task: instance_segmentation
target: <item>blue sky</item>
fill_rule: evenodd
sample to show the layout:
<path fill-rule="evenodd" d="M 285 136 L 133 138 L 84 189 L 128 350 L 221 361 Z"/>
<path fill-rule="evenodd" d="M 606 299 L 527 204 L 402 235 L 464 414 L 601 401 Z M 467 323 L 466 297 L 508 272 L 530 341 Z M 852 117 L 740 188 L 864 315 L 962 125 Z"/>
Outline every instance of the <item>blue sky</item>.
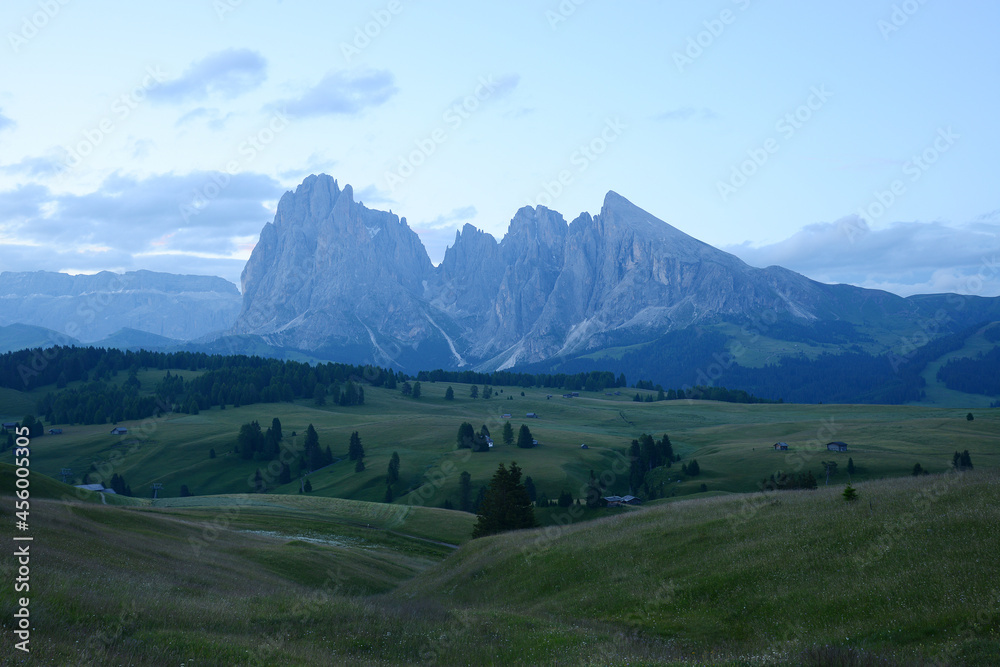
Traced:
<path fill-rule="evenodd" d="M 405 216 L 437 263 L 459 227 L 468 222 L 501 238 L 518 207 L 543 203 L 571 220 L 582 211 L 597 213 L 607 190 L 614 190 L 677 228 L 760 266 L 779 264 L 826 282 L 846 282 L 908 294 L 937 291 L 1000 295 L 1000 198 L 997 177 L 1000 46 L 995 38 L 1000 6 L 984 2 L 848 0 L 838 3 L 744 0 L 609 3 L 592 0 L 499 3 L 329 2 L 258 0 L 183 0 L 157 4 L 101 0 L 7 0 L 0 18 L 0 270 L 94 271 L 144 269 L 222 276 L 234 282 L 279 197 L 310 173 L 329 172 L 366 204 Z"/>

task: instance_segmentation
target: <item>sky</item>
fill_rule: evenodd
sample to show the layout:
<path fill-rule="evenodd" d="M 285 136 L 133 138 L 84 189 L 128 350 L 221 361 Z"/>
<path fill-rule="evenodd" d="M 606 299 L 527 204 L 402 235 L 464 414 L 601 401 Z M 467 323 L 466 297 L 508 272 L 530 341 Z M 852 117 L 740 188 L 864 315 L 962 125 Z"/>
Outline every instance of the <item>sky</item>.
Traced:
<path fill-rule="evenodd" d="M 781 265 L 823 282 L 845 282 L 903 294 L 949 291 L 1000 296 L 1000 188 L 998 182 L 1000 75 L 1000 5 L 984 0 L 845 0 L 835 4 L 779 0 L 646 1 L 550 0 L 488 3 L 376 1 L 181 0 L 142 4 L 123 0 L 5 0 L 0 21 L 0 270 L 84 273 L 143 269 L 220 276 L 235 282 L 280 197 L 312 173 L 326 173 L 353 187 L 358 201 L 405 217 L 437 264 L 463 224 L 471 224 L 501 238 L 519 207 L 545 205 L 572 220 L 584 211 L 596 214 L 610 189 L 677 228 L 757 266 Z"/>

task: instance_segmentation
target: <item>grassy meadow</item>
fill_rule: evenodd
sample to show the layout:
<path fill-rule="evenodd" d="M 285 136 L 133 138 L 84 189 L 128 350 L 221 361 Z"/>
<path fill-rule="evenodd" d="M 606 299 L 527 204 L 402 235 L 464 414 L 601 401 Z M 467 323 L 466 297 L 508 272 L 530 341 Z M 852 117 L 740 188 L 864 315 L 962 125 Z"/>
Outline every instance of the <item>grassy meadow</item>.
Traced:
<path fill-rule="evenodd" d="M 396 519 L 373 508 L 316 497 L 268 504 L 249 494 L 186 507 L 183 499 L 160 506 L 117 507 L 87 501 L 38 498 L 32 504 L 32 654 L 27 660 L 8 651 L 3 664 L 242 665 L 993 665 L 1000 648 L 1000 576 L 994 562 L 1000 547 L 1000 476 L 994 470 L 858 483 L 859 500 L 847 504 L 837 488 L 690 499 L 618 511 L 598 520 L 466 541 L 457 549 L 398 534 Z M 71 488 L 33 473 L 31 486 L 43 497 L 74 493 Z M 469 520 L 459 512 L 430 510 L 437 526 Z M 0 522 L 13 522 L 10 497 L 0 502 Z M 5 630 L 15 609 L 12 595 L 2 601 Z M 358 526 L 359 519 L 382 517 L 383 526 Z M 13 579 L 11 560 L 0 563 L 6 581 Z M 11 466 L 1 467 L 0 478 L 10 489 Z"/>
<path fill-rule="evenodd" d="M 65 434 L 32 441 L 32 653 L 28 660 L 6 651 L 2 664 L 244 665 L 993 665 L 1000 647 L 1000 445 L 1000 411 L 930 408 L 920 406 L 746 405 L 693 401 L 633 402 L 634 389 L 567 399 L 555 390 L 508 388 L 488 400 L 471 398 L 469 385 L 452 384 L 456 400 L 445 401 L 446 383 L 423 383 L 419 400 L 386 389 L 366 388 L 366 405 L 347 408 L 304 401 L 207 410 L 127 424 L 128 436 L 109 436 L 111 425 L 61 425 Z M 578 497 L 592 470 L 613 493 L 628 493 L 627 446 L 642 433 L 668 434 L 682 461 L 653 475 L 658 498 L 635 508 L 538 508 L 539 528 L 470 541 L 474 515 L 441 508 L 446 500 L 457 505 L 460 471 L 470 471 L 474 495 L 502 462 L 516 461 L 550 499 L 564 489 Z M 265 429 L 276 416 L 293 448 L 311 423 L 339 461 L 308 476 L 313 492 L 299 494 L 299 480 L 252 494 L 251 477 L 265 462 L 244 460 L 232 451 L 240 425 L 256 418 Z M 123 475 L 136 497 L 101 497 L 55 481 L 64 466 L 81 474 Z M 755 492 L 760 480 L 778 471 L 808 471 L 820 481 L 817 491 Z M 462 421 L 488 426 L 497 445 L 485 454 L 455 449 L 455 435 Z M 0 394 L 0 418 L 18 420 L 44 389 Z M 525 450 L 501 444 L 505 412 L 514 428 L 527 423 L 540 446 Z M 13 466 L 0 462 L 0 522 L 13 523 Z M 386 465 L 395 451 L 402 462 L 395 503 L 384 503 Z M 348 438 L 356 429 L 366 450 L 366 470 L 357 473 L 347 457 Z M 968 449 L 976 470 L 956 474 L 951 468 L 952 453 Z M 3 597 L 3 628 L 12 630 L 13 594 Z M 139 377 L 147 391 L 164 372 L 143 370 Z M 840 495 L 849 478 L 861 496 L 850 504 Z M 848 442 L 848 453 L 828 452 L 822 445 L 833 440 Z M 698 459 L 701 474 L 683 476 L 680 465 Z M 833 460 L 839 467 L 826 486 L 822 462 Z M 12 558 L 0 560 L 5 582 L 13 580 Z M 915 462 L 933 474 L 913 478 Z M 180 498 L 181 484 L 196 495 Z M 151 484 L 164 484 L 155 500 Z"/>
<path fill-rule="evenodd" d="M 487 483 L 499 462 L 517 461 L 539 492 L 554 500 L 563 489 L 578 498 L 592 471 L 604 479 L 609 493 L 628 494 L 627 463 L 623 458 L 632 439 L 643 433 L 668 434 L 683 462 L 698 459 L 701 475 L 686 478 L 678 464 L 655 474 L 654 495 L 665 497 L 744 492 L 757 489 L 760 480 L 778 471 L 823 473 L 826 459 L 839 463 L 832 482 L 846 482 L 848 457 L 853 460 L 855 482 L 909 474 L 915 463 L 934 473 L 950 469 L 952 452 L 968 449 L 976 466 L 1000 467 L 1000 410 L 974 409 L 974 421 L 966 421 L 968 410 L 917 406 L 749 405 L 696 401 L 633 402 L 636 390 L 623 390 L 619 396 L 589 391 L 569 400 L 550 390 L 505 388 L 488 400 L 470 398 L 470 385 L 423 382 L 419 400 L 402 396 L 399 391 L 369 387 L 364 407 L 316 406 L 312 400 L 206 410 L 197 415 L 173 414 L 143 422 L 126 422 L 128 436 L 110 436 L 110 424 L 87 426 L 58 425 L 65 433 L 35 439 L 31 465 L 52 478 L 68 466 L 79 479 L 85 472 L 123 475 L 136 496 L 152 498 L 152 483 L 163 484 L 158 498 L 178 497 L 184 484 L 195 496 L 248 493 L 258 467 L 267 475 L 267 462 L 246 461 L 233 451 L 240 425 L 256 419 L 265 429 L 276 416 L 281 420 L 288 447 L 301 447 L 308 424 L 316 427 L 322 448 L 328 446 L 339 461 L 308 476 L 313 495 L 376 502 L 384 501 L 386 468 L 393 451 L 401 457 L 400 481 L 393 487 L 397 504 L 442 507 L 446 500 L 458 506 L 459 472 L 470 472 L 474 492 Z M 463 421 L 488 427 L 497 445 L 488 453 L 455 450 L 455 434 Z M 540 445 L 528 451 L 503 445 L 500 435 L 506 420 L 516 429 L 527 423 Z M 18 419 L 26 405 L 52 387 L 4 399 L 0 412 L 3 419 Z M 347 456 L 349 436 L 356 429 L 366 450 L 366 470 L 357 474 Z M 275 469 L 268 484 L 269 493 L 298 495 L 300 480 L 279 486 Z M 154 386 L 164 371 L 143 371 L 139 376 L 145 390 Z M 848 453 L 827 452 L 822 446 L 833 439 L 849 443 Z M 790 444 L 787 452 L 774 452 L 772 445 L 780 440 Z M 443 399 L 448 385 L 455 391 L 455 401 Z"/>

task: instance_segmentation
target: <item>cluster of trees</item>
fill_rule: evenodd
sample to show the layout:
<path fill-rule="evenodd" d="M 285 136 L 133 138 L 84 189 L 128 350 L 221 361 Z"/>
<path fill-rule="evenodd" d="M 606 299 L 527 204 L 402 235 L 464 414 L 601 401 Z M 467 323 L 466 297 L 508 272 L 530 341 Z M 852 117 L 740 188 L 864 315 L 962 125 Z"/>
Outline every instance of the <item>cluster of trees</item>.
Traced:
<path fill-rule="evenodd" d="M 761 398 L 742 390 L 730 390 L 724 387 L 702 386 L 666 390 L 660 385 L 654 385 L 650 382 L 637 382 L 636 388 L 657 391 L 657 395 L 649 394 L 643 395 L 637 392 L 633 398 L 633 402 L 652 402 L 683 399 L 706 400 L 735 403 L 753 404 L 764 403 L 783 403 L 783 399 L 775 400 Z"/>
<path fill-rule="evenodd" d="M 133 494 L 130 485 L 127 484 L 122 476 L 114 472 L 107 487 L 113 489 L 116 494 L 128 496 L 132 496 Z"/>
<path fill-rule="evenodd" d="M 457 438 L 457 448 L 460 449 L 468 448 L 475 452 L 484 452 L 489 451 L 489 443 L 491 439 L 490 433 L 485 423 L 477 433 L 471 423 L 467 422 L 463 422 L 458 429 Z"/>
<path fill-rule="evenodd" d="M 637 439 L 632 440 L 628 453 L 631 461 L 629 476 L 629 484 L 632 495 L 644 495 L 647 499 L 655 496 L 655 488 L 651 483 L 654 470 L 664 467 L 669 468 L 675 462 L 680 461 L 680 456 L 674 453 L 671 441 L 665 432 L 660 439 L 654 439 L 653 435 L 643 434 Z"/>
<path fill-rule="evenodd" d="M 968 450 L 964 450 L 961 454 L 955 450 L 952 461 L 954 469 L 961 471 L 973 469 L 973 466 L 970 454 Z"/>
<path fill-rule="evenodd" d="M 412 386 L 408 381 L 404 381 L 400 387 L 402 395 L 411 397 L 418 400 L 421 396 L 422 391 L 420 382 L 415 382 Z"/>
<path fill-rule="evenodd" d="M 472 424 L 464 421 L 459 427 L 456 440 L 458 449 L 471 449 L 475 452 L 485 452 L 490 450 L 491 435 L 489 429 L 484 423 L 477 433 Z M 524 449 L 533 448 L 537 444 L 527 425 L 521 424 L 516 441 L 517 447 Z M 509 446 L 515 443 L 513 429 L 510 422 L 505 422 L 502 432 L 502 439 L 505 445 Z"/>
<path fill-rule="evenodd" d="M 170 411 L 194 413 L 214 406 L 225 407 L 284 401 L 331 396 L 334 403 L 343 406 L 364 405 L 364 385 L 396 387 L 396 372 L 383 368 L 335 363 L 311 365 L 299 362 L 242 355 L 229 356 L 189 352 L 157 352 L 56 346 L 48 349 L 21 350 L 0 355 L 0 386 L 21 390 L 49 384 L 56 384 L 58 393 L 48 394 L 39 401 L 37 412 L 50 422 L 91 424 L 144 418 Z M 136 373 L 144 369 L 201 371 L 201 375 L 185 380 L 181 375 L 171 374 L 156 384 L 153 396 L 138 396 L 141 385 Z M 123 372 L 128 372 L 128 379 L 120 384 L 111 380 Z M 66 390 L 70 382 L 84 382 L 82 386 Z"/>
<path fill-rule="evenodd" d="M 458 383 L 476 385 L 514 387 L 535 387 L 574 390 L 601 391 L 608 388 L 627 387 L 625 374 L 616 375 L 612 372 L 591 370 L 574 374 L 558 373 L 522 373 L 506 371 L 495 371 L 491 373 L 482 373 L 471 371 L 447 371 L 440 369 L 432 371 L 420 371 L 415 378 L 421 381 Z"/>
<path fill-rule="evenodd" d="M 259 423 L 255 420 L 241 426 L 234 449 L 245 460 L 270 461 L 279 459 L 284 438 L 281 422 L 278 418 L 274 418 L 270 426 L 263 432 Z M 302 475 L 334 463 L 334 457 L 328 444 L 324 449 L 320 445 L 318 435 L 313 425 L 309 423 L 304 440 L 304 447 L 297 460 L 298 470 L 296 475 Z M 286 484 L 291 482 L 293 475 L 289 462 L 282 461 L 282 466 L 278 480 L 278 484 Z M 260 477 L 260 485 L 264 485 L 263 477 Z M 214 458 L 214 448 L 209 458 Z"/>
<path fill-rule="evenodd" d="M 508 469 L 501 463 L 487 487 L 477 510 L 477 522 L 473 529 L 472 537 L 476 538 L 512 530 L 535 527 L 534 508 L 525 485 L 521 481 L 522 470 L 513 461 Z"/>
<path fill-rule="evenodd" d="M 937 379 L 945 383 L 948 388 L 962 392 L 995 396 L 1000 395 L 1000 347 L 995 347 L 988 352 L 980 353 L 974 357 L 966 357 L 954 359 L 945 364 L 938 370 Z M 999 326 L 988 331 L 1000 330 Z"/>
<path fill-rule="evenodd" d="M 16 424 L 16 428 L 28 428 L 28 434 L 31 438 L 41 436 L 44 434 L 44 423 L 41 419 L 36 419 L 34 415 L 26 415 L 21 421 Z M 7 432 L 8 440 L 12 440 L 14 436 L 12 432 Z"/>

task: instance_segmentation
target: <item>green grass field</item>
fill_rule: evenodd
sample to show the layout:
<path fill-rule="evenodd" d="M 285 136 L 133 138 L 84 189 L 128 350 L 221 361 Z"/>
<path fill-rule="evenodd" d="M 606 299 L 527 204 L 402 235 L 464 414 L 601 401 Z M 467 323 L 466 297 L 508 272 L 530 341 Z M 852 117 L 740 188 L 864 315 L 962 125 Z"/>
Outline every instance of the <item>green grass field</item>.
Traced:
<path fill-rule="evenodd" d="M 628 493 L 627 462 L 622 458 L 632 439 L 643 433 L 668 434 L 683 461 L 698 460 L 702 473 L 694 478 L 683 476 L 679 464 L 656 473 L 654 491 L 656 496 L 677 497 L 720 492 L 744 492 L 756 489 L 760 480 L 776 472 L 811 472 L 821 479 L 825 459 L 838 462 L 834 483 L 846 481 L 848 457 L 855 465 L 854 481 L 908 475 L 916 462 L 933 473 L 949 469 L 953 452 L 968 449 L 976 467 L 1000 467 L 1000 411 L 974 408 L 975 421 L 965 420 L 969 410 L 912 406 L 789 405 L 746 405 L 696 401 L 632 402 L 633 389 L 617 396 L 585 392 L 570 400 L 541 389 L 506 389 L 489 400 L 469 398 L 469 385 L 452 384 L 457 399 L 444 401 L 445 383 L 423 383 L 421 399 L 404 398 L 399 392 L 369 387 L 364 407 L 317 407 L 310 401 L 206 410 L 197 415 L 172 414 L 159 419 L 123 424 L 131 430 L 127 436 L 110 436 L 111 425 L 80 426 L 62 425 L 63 435 L 38 437 L 33 444 L 32 463 L 36 470 L 54 477 L 67 466 L 77 478 L 88 472 L 107 478 L 115 472 L 123 476 L 138 497 L 152 498 L 152 483 L 163 484 L 159 498 L 178 498 L 183 484 L 195 495 L 243 494 L 253 490 L 252 478 L 259 467 L 267 474 L 267 462 L 245 461 L 232 451 L 240 425 L 255 419 L 265 428 L 275 416 L 281 420 L 289 447 L 301 447 L 307 425 L 316 427 L 322 448 L 328 445 L 339 462 L 309 475 L 312 495 L 375 502 L 384 501 L 386 468 L 393 451 L 401 457 L 401 478 L 394 488 L 397 505 L 440 507 L 448 500 L 457 507 L 459 472 L 469 471 L 475 491 L 488 482 L 498 463 L 516 460 L 538 490 L 554 500 L 563 489 L 578 498 L 591 473 L 603 477 L 609 493 Z M 455 450 L 455 434 L 462 421 L 488 426 L 497 444 L 489 453 Z M 540 445 L 528 451 L 503 445 L 500 436 L 507 412 L 514 430 L 527 423 Z M 358 474 L 345 454 L 351 431 L 358 430 L 366 451 L 366 470 Z M 272 494 L 299 495 L 300 481 L 278 486 L 276 468 L 267 489 Z M 847 454 L 827 452 L 822 446 L 833 439 L 849 443 Z M 144 371 L 139 375 L 145 389 L 153 387 L 163 371 Z M 12 397 L 21 404 L 44 393 L 44 389 Z M 775 452 L 771 446 L 779 440 L 791 445 L 788 452 Z M 529 411 L 539 414 L 537 420 L 524 417 Z"/>
<path fill-rule="evenodd" d="M 63 495 L 66 487 L 33 473 L 31 589 L 32 664 L 227 665 L 544 665 L 993 665 L 1000 649 L 1000 575 L 994 560 L 1000 549 L 1000 476 L 994 470 L 857 483 L 858 501 L 846 503 L 839 484 L 826 489 L 665 501 L 609 513 L 599 520 L 512 533 L 466 542 L 458 550 L 400 534 L 395 528 L 417 529 L 386 507 L 311 497 L 253 496 L 171 499 L 132 508 L 42 498 Z M 456 533 L 468 529 L 468 514 L 426 509 L 423 520 Z M 12 497 L 0 496 L 0 523 L 13 522 Z M 5 631 L 16 608 L 11 595 L 0 602 Z M 11 466 L 0 467 L 3 493 L 10 493 Z M 0 562 L 5 579 L 12 580 L 14 568 L 9 557 Z M 5 664 L 21 664 L 10 650 Z"/>

